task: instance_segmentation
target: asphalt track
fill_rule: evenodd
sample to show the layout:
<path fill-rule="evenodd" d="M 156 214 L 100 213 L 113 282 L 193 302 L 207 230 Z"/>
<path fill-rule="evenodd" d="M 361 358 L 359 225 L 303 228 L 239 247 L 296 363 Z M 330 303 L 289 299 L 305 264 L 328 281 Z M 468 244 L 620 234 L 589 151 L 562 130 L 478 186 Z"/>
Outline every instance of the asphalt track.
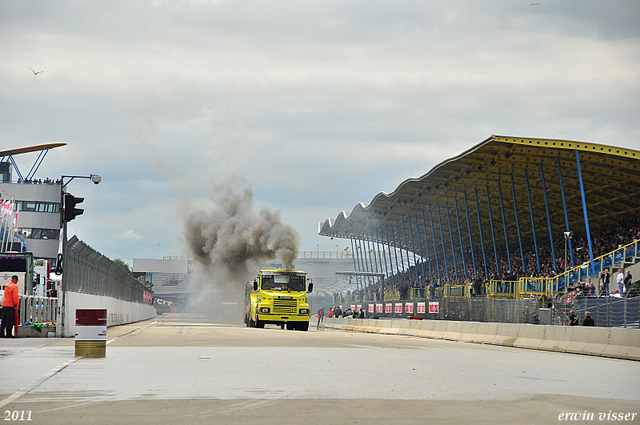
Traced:
<path fill-rule="evenodd" d="M 19 422 L 38 424 L 319 424 L 435 424 L 545 424 L 565 422 L 566 414 L 581 415 L 577 423 L 640 422 L 640 362 L 409 337 L 310 329 L 309 333 L 275 328 L 256 329 L 222 324 L 196 316 L 174 314 L 143 322 L 108 329 L 107 355 L 103 358 L 74 357 L 74 339 L 30 339 L 0 340 L 0 418 L 4 423 Z"/>

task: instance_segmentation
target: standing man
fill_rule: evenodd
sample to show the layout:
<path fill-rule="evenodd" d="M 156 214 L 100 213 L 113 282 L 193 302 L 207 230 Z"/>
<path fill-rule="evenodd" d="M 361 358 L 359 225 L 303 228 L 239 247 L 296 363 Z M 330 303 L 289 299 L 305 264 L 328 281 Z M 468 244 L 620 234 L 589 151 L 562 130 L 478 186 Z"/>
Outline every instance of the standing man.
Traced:
<path fill-rule="evenodd" d="M 318 310 L 317 315 L 318 320 L 317 324 L 317 328 L 319 328 L 319 326 L 322 322 L 323 325 L 324 312 L 324 308 L 322 307 Z"/>
<path fill-rule="evenodd" d="M 628 271 L 627 269 L 627 275 L 624 280 L 623 282 L 625 287 L 625 293 L 627 293 L 630 291 L 632 283 L 632 276 L 629 269 Z"/>
<path fill-rule="evenodd" d="M 603 273 L 601 273 L 602 287 L 602 289 L 600 295 L 605 295 L 605 296 L 609 294 L 609 287 L 610 279 L 609 268 L 605 269 Z"/>
<path fill-rule="evenodd" d="M 18 280 L 18 276 L 14 275 L 9 283 L 5 288 L 2 304 L 2 322 L 0 328 L 0 337 L 5 338 L 9 338 L 16 337 L 12 335 L 13 328 L 16 324 L 15 322 L 16 312 L 20 301 L 18 288 L 17 284 Z M 17 327 L 16 329 L 16 335 L 17 337 Z"/>
<path fill-rule="evenodd" d="M 618 272 L 617 277 L 618 293 L 621 297 L 623 293 L 624 292 L 623 287 L 624 289 L 624 275 L 622 269 L 619 269 Z"/>
<path fill-rule="evenodd" d="M 595 323 L 593 319 L 590 315 L 590 313 L 588 310 L 585 314 L 585 318 L 582 325 L 585 326 L 595 326 Z"/>
<path fill-rule="evenodd" d="M 577 316 L 575 314 L 574 310 L 571 310 L 570 313 L 569 317 L 569 321 L 568 326 L 576 326 L 579 324 Z"/>

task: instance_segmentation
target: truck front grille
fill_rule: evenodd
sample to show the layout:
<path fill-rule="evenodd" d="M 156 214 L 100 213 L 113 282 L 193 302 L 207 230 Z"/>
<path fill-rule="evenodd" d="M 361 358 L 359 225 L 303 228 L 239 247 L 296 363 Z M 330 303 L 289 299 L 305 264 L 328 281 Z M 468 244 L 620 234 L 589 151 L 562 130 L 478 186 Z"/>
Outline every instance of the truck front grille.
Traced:
<path fill-rule="evenodd" d="M 273 300 L 273 314 L 297 314 L 297 300 Z"/>

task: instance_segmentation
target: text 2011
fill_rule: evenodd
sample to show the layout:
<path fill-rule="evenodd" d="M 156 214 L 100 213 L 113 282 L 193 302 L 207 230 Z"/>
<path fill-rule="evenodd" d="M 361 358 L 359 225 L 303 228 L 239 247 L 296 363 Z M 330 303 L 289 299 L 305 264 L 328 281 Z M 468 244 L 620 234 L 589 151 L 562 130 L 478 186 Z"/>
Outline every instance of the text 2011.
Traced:
<path fill-rule="evenodd" d="M 31 411 L 16 411 L 18 410 L 10 411 L 8 410 L 4 412 L 5 415 L 4 420 L 7 421 L 31 421 Z"/>

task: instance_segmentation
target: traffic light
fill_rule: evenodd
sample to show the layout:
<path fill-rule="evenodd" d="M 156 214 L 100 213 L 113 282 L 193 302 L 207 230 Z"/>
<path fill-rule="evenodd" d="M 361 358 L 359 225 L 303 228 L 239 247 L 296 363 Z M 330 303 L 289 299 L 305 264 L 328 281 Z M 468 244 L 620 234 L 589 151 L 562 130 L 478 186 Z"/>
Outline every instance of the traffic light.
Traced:
<path fill-rule="evenodd" d="M 63 220 L 66 222 L 73 220 L 77 216 L 83 214 L 84 210 L 82 209 L 76 208 L 77 205 L 83 202 L 84 198 L 76 197 L 71 194 L 65 194 L 64 199 Z"/>

